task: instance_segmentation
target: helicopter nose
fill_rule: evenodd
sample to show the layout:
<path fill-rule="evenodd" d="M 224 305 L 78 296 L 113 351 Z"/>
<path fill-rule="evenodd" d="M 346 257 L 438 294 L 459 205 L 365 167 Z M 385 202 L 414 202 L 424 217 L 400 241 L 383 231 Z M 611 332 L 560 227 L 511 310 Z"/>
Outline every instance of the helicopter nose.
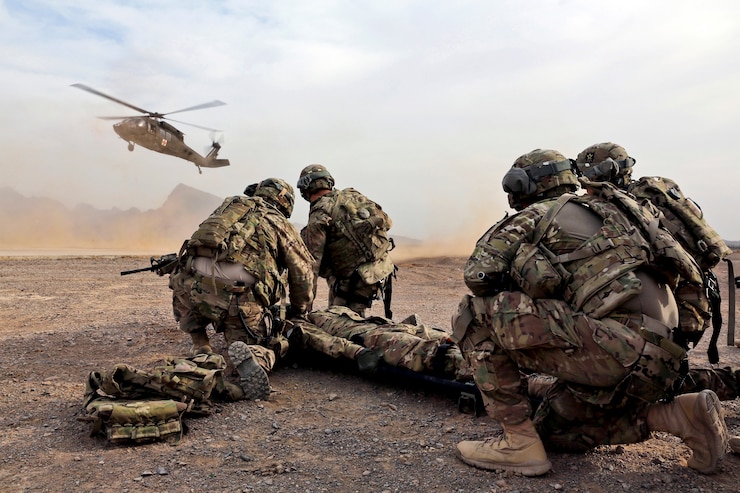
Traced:
<path fill-rule="evenodd" d="M 120 136 L 123 137 L 123 135 L 122 133 L 124 129 L 124 125 L 123 122 L 119 122 L 114 124 L 113 123 L 113 128 L 116 133 Z"/>

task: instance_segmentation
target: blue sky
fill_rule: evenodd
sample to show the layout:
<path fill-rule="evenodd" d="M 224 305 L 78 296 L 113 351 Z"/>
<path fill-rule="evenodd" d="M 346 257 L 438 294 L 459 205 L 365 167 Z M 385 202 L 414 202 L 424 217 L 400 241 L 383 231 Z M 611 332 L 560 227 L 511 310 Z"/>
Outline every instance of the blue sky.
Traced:
<path fill-rule="evenodd" d="M 740 221 L 735 214 L 740 174 L 736 152 L 740 121 L 740 3 L 733 1 L 439 1 L 120 1 L 57 0 L 51 1 L 0 1 L 0 70 L 2 183 L 27 196 L 51 197 L 71 206 L 83 202 L 99 208 L 158 208 L 178 182 L 221 196 L 240 193 L 245 185 L 273 175 L 295 183 L 303 166 L 321 162 L 334 174 L 338 187 L 355 187 L 380 203 L 393 216 L 395 234 L 429 239 L 470 252 L 476 238 L 508 209 L 500 178 L 518 156 L 536 148 L 554 148 L 571 158 L 593 143 L 611 141 L 622 144 L 637 161 L 635 174 L 670 176 L 702 207 L 710 223 L 728 240 L 740 240 Z M 150 111 L 169 112 L 219 98 L 228 105 L 176 115 L 178 120 L 224 130 L 221 157 L 231 159 L 230 168 L 204 169 L 201 175 L 190 163 L 140 148 L 130 153 L 102 116 L 136 114 L 122 106 L 69 86 L 81 82 Z M 177 124 L 194 150 L 205 151 L 211 141 L 208 132 Z M 308 207 L 299 197 L 294 217 L 298 223 L 306 217 Z"/>

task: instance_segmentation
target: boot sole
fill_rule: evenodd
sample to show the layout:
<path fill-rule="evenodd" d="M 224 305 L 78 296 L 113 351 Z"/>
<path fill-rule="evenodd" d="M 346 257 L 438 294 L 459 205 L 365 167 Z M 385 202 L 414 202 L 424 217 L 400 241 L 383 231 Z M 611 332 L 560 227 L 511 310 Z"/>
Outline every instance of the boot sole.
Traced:
<path fill-rule="evenodd" d="M 242 341 L 236 341 L 229 346 L 228 350 L 229 356 L 240 377 L 240 385 L 244 393 L 244 398 L 250 400 L 257 400 L 255 399 L 267 400 L 270 394 L 270 388 L 269 379 L 265 371 L 255 360 L 252 353 L 247 344 Z"/>
<path fill-rule="evenodd" d="M 702 473 L 711 473 L 715 471 L 719 460 L 723 457 L 727 450 L 729 442 L 729 434 L 722 413 L 721 404 L 716 394 L 710 390 L 702 390 L 695 406 L 700 406 L 702 412 L 695 412 L 694 415 L 700 417 L 698 424 L 704 429 L 704 435 L 707 440 L 707 445 L 712 457 L 711 463 L 706 467 L 701 467 L 693 461 L 693 456 L 689 459 L 688 464 L 691 467 Z"/>
<path fill-rule="evenodd" d="M 530 477 L 539 476 L 544 474 L 551 470 L 552 466 L 551 461 L 529 463 L 520 465 L 502 464 L 491 462 L 485 462 L 467 458 L 464 457 L 458 448 L 455 448 L 456 456 L 462 461 L 467 464 L 475 467 L 481 469 L 493 471 L 503 471 L 515 473 Z"/>

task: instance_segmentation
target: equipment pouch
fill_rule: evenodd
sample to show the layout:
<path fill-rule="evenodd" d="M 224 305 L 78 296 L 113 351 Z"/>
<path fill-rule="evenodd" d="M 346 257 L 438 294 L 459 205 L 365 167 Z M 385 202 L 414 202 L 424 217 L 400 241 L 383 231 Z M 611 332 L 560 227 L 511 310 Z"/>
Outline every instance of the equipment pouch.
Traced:
<path fill-rule="evenodd" d="M 356 271 L 360 277 L 366 284 L 371 285 L 378 283 L 394 272 L 394 265 L 389 255 L 387 255 L 379 259 L 364 263 L 358 267 Z"/>
<path fill-rule="evenodd" d="M 123 442 L 132 441 L 138 443 L 154 441 L 169 438 L 180 437 L 183 431 L 181 416 L 187 409 L 187 405 L 170 400 L 131 401 L 127 400 L 114 401 L 102 398 L 89 403 L 86 407 L 88 414 L 86 420 L 94 422 L 91 437 L 101 432 L 112 442 Z"/>
<path fill-rule="evenodd" d="M 600 320 L 592 319 L 596 327 L 593 332 L 593 340 L 625 368 L 630 368 L 639 360 L 646 342 L 644 338 L 634 330 L 612 319 L 605 318 Z"/>
<path fill-rule="evenodd" d="M 522 290 L 532 298 L 552 298 L 559 293 L 563 280 L 559 273 L 536 244 L 522 243 L 517 252 L 511 268 L 511 275 Z"/>
<path fill-rule="evenodd" d="M 451 321 L 452 333 L 450 337 L 455 343 L 459 343 L 465 335 L 468 327 L 475 317 L 470 305 L 472 296 L 465 294 L 459 304 L 456 312 L 452 317 Z"/>

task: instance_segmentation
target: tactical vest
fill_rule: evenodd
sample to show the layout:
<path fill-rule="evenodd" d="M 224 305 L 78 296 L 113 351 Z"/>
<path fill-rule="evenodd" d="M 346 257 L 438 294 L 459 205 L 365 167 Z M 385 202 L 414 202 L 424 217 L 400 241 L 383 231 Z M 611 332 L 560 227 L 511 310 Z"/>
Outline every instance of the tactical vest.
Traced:
<path fill-rule="evenodd" d="M 628 192 L 635 196 L 638 200 L 647 200 L 658 208 L 664 215 L 664 225 L 690 254 L 694 257 L 704 271 L 714 267 L 726 256 L 732 253 L 718 233 L 707 223 L 699 206 L 692 200 L 684 196 L 678 185 L 670 179 L 659 177 L 643 177 L 629 185 Z"/>
<path fill-rule="evenodd" d="M 189 358 L 166 358 L 165 365 L 149 370 L 140 370 L 125 364 L 114 365 L 109 371 L 92 371 L 87 377 L 84 404 L 87 415 L 80 420 L 94 423 L 90 435 L 103 434 L 112 442 L 141 442 L 180 437 L 183 431 L 181 419 L 184 414 L 199 416 L 211 414 L 213 410 L 212 395 L 224 400 L 237 400 L 243 396 L 242 390 L 223 379 L 223 370 L 227 367 L 224 358 L 219 354 L 207 355 L 202 354 Z"/>
<path fill-rule="evenodd" d="M 681 248 L 675 249 L 676 242 L 671 235 L 659 228 L 659 221 L 627 196 L 606 184 L 600 194 L 608 200 L 592 200 L 590 196 L 561 195 L 536 226 L 531 243 L 523 243 L 517 253 L 511 274 L 525 293 L 535 298 L 557 297 L 560 293 L 575 311 L 582 311 L 593 318 L 601 318 L 640 292 L 641 283 L 633 271 L 642 266 L 649 266 L 663 275 L 669 284 L 675 287 L 679 277 L 700 283 L 701 276 L 692 258 Z M 602 218 L 603 223 L 599 230 L 573 251 L 558 255 L 552 252 L 542 243 L 542 239 L 559 212 L 568 201 L 581 203 Z"/>
<path fill-rule="evenodd" d="M 349 278 L 359 265 L 383 260 L 391 248 L 391 243 L 387 234 L 392 225 L 391 220 L 380 206 L 356 190 L 351 188 L 334 191 L 334 201 L 331 213 L 333 231 L 328 240 L 326 247 L 331 267 L 332 274 L 339 278 Z"/>

